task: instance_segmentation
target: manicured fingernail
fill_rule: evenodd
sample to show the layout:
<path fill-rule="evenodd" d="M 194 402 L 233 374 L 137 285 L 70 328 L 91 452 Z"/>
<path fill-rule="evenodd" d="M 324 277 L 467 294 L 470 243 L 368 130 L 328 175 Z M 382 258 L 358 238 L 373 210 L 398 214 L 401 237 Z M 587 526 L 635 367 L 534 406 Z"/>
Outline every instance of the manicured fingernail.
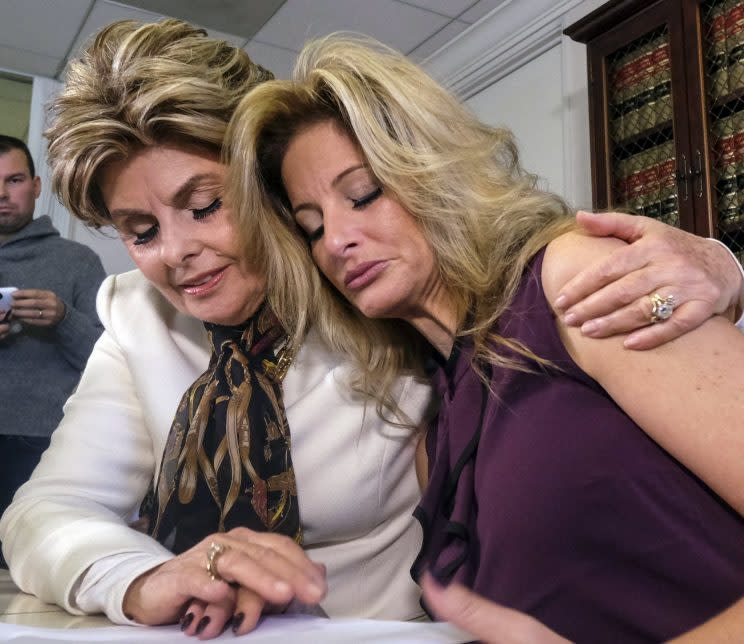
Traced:
<path fill-rule="evenodd" d="M 231 628 L 232 632 L 236 634 L 240 627 L 244 619 L 245 615 L 241 612 L 234 615 L 232 619 Z"/>
<path fill-rule="evenodd" d="M 570 326 L 575 326 L 579 324 L 578 316 L 575 313 L 571 312 L 564 315 L 564 323 Z"/>
<path fill-rule="evenodd" d="M 566 304 L 567 298 L 565 295 L 561 294 L 556 299 L 554 304 L 556 308 L 562 309 L 564 308 Z"/>
<path fill-rule="evenodd" d="M 201 634 L 205 629 L 208 625 L 212 619 L 208 616 L 204 616 L 199 622 L 196 628 L 195 634 Z"/>
<path fill-rule="evenodd" d="M 602 325 L 600 321 L 596 320 L 589 320 L 582 325 L 581 328 L 582 333 L 586 335 L 591 335 L 599 331 Z"/>
<path fill-rule="evenodd" d="M 194 618 L 194 614 L 190 612 L 182 617 L 180 621 L 180 627 L 181 631 L 185 631 L 189 627 L 192 622 Z"/>

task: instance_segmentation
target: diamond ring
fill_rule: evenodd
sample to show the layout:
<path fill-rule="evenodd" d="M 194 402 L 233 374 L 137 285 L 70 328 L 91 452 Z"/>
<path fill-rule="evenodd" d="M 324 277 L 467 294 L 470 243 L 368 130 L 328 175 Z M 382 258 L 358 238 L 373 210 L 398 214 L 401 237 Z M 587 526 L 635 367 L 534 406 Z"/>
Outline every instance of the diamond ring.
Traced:
<path fill-rule="evenodd" d="M 216 567 L 219 556 L 225 552 L 230 547 L 223 544 L 212 542 L 209 545 L 207 552 L 207 560 L 206 569 L 211 579 L 221 581 L 222 578 L 217 571 Z"/>
<path fill-rule="evenodd" d="M 677 304 L 676 298 L 672 295 L 662 296 L 658 293 L 655 293 L 650 296 L 652 307 L 650 317 L 650 321 L 652 324 L 667 320 L 672 314 Z"/>

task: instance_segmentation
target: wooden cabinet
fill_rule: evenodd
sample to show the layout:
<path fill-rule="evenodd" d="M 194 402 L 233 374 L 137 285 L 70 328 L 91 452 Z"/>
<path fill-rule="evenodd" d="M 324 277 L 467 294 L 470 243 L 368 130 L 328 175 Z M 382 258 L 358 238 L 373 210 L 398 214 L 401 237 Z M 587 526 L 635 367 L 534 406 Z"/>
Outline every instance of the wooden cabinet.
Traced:
<path fill-rule="evenodd" d="M 569 37 L 587 45 L 589 85 L 593 201 L 596 209 L 624 209 L 654 217 L 698 234 L 720 238 L 744 261 L 744 0 L 612 0 L 565 30 Z"/>

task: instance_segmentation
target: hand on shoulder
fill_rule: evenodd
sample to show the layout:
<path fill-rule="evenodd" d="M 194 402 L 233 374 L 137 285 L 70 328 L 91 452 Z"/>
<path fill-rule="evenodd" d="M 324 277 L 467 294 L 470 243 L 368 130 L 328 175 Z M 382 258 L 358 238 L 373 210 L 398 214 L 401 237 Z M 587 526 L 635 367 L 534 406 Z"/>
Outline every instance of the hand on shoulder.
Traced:
<path fill-rule="evenodd" d="M 550 242 L 547 246 L 543 262 L 542 281 L 546 298 L 558 315 L 563 315 L 563 311 L 553 304 L 561 293 L 564 286 L 568 283 L 589 265 L 611 255 L 620 248 L 628 246 L 626 242 L 613 237 L 593 237 L 579 230 L 574 230 L 562 234 Z"/>

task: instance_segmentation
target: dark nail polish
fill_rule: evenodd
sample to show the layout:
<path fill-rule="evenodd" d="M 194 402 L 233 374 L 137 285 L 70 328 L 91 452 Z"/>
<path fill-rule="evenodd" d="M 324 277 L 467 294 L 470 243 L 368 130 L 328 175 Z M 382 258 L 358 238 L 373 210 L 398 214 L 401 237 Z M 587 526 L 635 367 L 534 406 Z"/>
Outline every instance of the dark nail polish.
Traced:
<path fill-rule="evenodd" d="M 199 622 L 196 628 L 195 634 L 201 634 L 208 625 L 212 619 L 208 616 L 204 616 Z"/>
<path fill-rule="evenodd" d="M 192 622 L 194 618 L 194 614 L 190 612 L 182 617 L 180 621 L 180 627 L 181 631 L 185 631 L 189 627 Z"/>
<path fill-rule="evenodd" d="M 237 633 L 237 632 L 241 625 L 244 619 L 245 615 L 241 612 L 234 615 L 232 619 L 231 629 L 233 633 Z"/>

